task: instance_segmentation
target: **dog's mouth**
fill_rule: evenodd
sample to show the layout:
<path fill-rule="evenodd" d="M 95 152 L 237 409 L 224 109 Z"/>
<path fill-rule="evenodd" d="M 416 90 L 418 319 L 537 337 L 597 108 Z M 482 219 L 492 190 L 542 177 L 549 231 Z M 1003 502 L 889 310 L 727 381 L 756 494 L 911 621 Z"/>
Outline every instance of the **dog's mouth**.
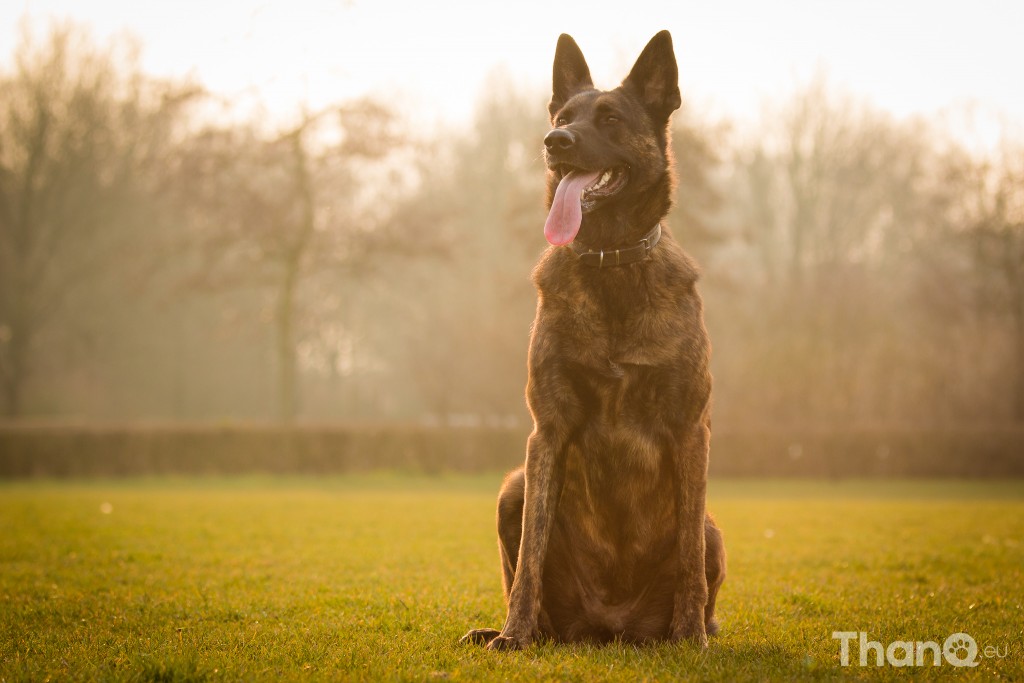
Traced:
<path fill-rule="evenodd" d="M 596 208 L 599 202 L 618 193 L 626 185 L 626 173 L 623 167 L 614 167 L 603 172 L 599 177 L 597 181 L 584 189 L 581 198 L 581 206 L 584 214 Z"/>
<path fill-rule="evenodd" d="M 583 214 L 588 213 L 598 207 L 600 203 L 621 191 L 627 183 L 628 177 L 626 167 L 614 167 L 601 171 L 587 171 L 566 165 L 560 165 L 554 169 L 559 178 L 559 182 L 545 226 L 545 236 L 552 245 L 563 245 L 572 242 L 580 228 Z"/>

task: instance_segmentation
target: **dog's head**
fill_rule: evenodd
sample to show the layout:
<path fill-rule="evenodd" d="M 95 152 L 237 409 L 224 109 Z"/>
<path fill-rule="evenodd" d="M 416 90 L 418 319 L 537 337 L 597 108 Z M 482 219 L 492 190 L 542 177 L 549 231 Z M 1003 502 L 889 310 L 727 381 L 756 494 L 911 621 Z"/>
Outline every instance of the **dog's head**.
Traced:
<path fill-rule="evenodd" d="M 633 222 L 657 222 L 670 206 L 671 184 L 668 126 L 669 117 L 681 104 L 677 67 L 670 34 L 663 30 L 652 38 L 621 85 L 610 92 L 597 90 L 592 83 L 589 68 L 579 47 L 569 35 L 563 34 L 558 40 L 553 68 L 553 93 L 548 108 L 553 128 L 544 139 L 551 204 L 544 232 L 550 243 L 558 245 L 572 242 L 580 229 L 584 215 L 604 216 L 604 223 L 627 225 Z M 646 232 L 651 224 L 640 225 Z M 652 221 L 650 214 L 660 212 Z"/>

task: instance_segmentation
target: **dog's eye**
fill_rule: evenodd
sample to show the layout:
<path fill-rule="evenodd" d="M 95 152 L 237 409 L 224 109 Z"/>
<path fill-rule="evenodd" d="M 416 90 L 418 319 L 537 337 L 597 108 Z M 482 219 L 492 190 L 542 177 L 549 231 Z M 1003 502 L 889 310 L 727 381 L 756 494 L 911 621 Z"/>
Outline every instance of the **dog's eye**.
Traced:
<path fill-rule="evenodd" d="M 603 117 L 603 122 L 607 124 L 613 124 L 618 123 L 621 119 L 616 115 L 610 114 Z"/>
<path fill-rule="evenodd" d="M 566 117 L 562 116 L 563 117 L 559 117 L 556 121 L 556 125 L 559 126 L 563 126 L 568 125 L 568 120 Z"/>

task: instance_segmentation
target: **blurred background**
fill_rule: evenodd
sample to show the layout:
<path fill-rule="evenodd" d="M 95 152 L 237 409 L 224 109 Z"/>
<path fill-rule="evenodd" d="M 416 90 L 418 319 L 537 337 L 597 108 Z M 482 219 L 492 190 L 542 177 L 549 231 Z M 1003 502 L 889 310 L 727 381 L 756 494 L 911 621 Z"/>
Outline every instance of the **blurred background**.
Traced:
<path fill-rule="evenodd" d="M 0 470 L 7 474 L 297 468 L 315 471 L 381 466 L 432 469 L 505 467 L 521 459 L 529 421 L 523 398 L 528 337 L 535 301 L 529 271 L 543 249 L 543 139 L 553 49 L 559 32 L 572 33 L 588 57 L 597 87 L 614 88 L 656 30 L 673 31 L 685 104 L 672 121 L 679 188 L 671 229 L 701 264 L 715 379 L 713 470 L 734 474 L 1024 475 L 1024 96 L 1019 73 L 1024 7 L 1012 2 L 672 3 L 641 0 L 609 9 L 582 2 L 424 3 L 388 1 L 224 2 L 12 1 L 0 7 L 0 441 Z"/>

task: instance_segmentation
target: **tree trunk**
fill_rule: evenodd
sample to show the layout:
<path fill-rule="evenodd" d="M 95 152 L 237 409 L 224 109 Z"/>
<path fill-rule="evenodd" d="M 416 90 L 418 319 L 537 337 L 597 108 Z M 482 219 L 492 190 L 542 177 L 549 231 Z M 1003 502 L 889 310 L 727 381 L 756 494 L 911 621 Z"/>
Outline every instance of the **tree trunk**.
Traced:
<path fill-rule="evenodd" d="M 295 307 L 297 290 L 303 258 L 314 230 L 314 199 L 307 154 L 302 137 L 305 127 L 312 120 L 308 120 L 291 134 L 291 141 L 295 162 L 295 179 L 301 206 L 302 216 L 293 244 L 288 250 L 282 264 L 284 269 L 282 285 L 280 291 L 276 318 L 277 332 L 277 349 L 279 372 L 279 419 L 287 422 L 293 420 L 297 413 L 298 382 L 295 329 Z"/>
<path fill-rule="evenodd" d="M 296 352 L 294 336 L 294 323 L 295 295 L 298 266 L 298 259 L 289 259 L 285 264 L 284 279 L 279 294 L 279 299 L 276 314 L 277 353 L 279 382 L 278 391 L 278 416 L 281 421 L 290 422 L 296 416 Z"/>
<path fill-rule="evenodd" d="M 15 368 L 12 374 L 4 377 L 4 416 L 10 418 L 17 418 L 21 416 L 21 402 L 23 382 L 22 383 L 20 375 Z"/>
<path fill-rule="evenodd" d="M 4 413 L 6 417 L 15 418 L 22 416 L 24 389 L 29 372 L 29 360 L 30 336 L 26 325 L 18 325 L 17 316 L 11 325 L 2 329 L 3 334 L 0 338 L 0 345 L 6 346 L 6 352 L 0 359 L 0 377 L 3 383 L 4 405 Z"/>
<path fill-rule="evenodd" d="M 1018 290 L 1014 309 L 1013 346 L 1014 357 L 1012 370 L 1013 374 L 1013 418 L 1017 423 L 1024 424 L 1024 291 Z"/>

